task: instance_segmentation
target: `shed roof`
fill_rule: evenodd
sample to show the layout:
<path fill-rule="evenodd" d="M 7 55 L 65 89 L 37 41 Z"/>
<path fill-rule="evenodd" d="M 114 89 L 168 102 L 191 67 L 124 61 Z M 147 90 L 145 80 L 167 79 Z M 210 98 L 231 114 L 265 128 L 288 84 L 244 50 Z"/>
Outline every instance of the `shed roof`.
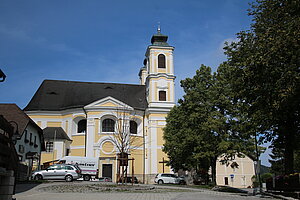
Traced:
<path fill-rule="evenodd" d="M 54 140 L 54 138 L 58 140 L 67 140 L 72 141 L 68 136 L 64 130 L 60 127 L 45 127 L 47 128 L 43 129 L 44 138 L 47 140 Z"/>

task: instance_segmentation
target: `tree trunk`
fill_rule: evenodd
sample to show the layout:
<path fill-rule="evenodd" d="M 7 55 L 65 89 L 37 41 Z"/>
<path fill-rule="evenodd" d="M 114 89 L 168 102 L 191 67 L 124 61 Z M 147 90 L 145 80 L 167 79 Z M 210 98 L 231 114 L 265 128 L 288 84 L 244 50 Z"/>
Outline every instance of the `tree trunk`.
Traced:
<path fill-rule="evenodd" d="M 284 162 L 285 168 L 284 166 L 285 172 L 285 174 L 290 174 L 294 173 L 294 145 L 295 135 L 293 131 L 290 127 L 288 127 L 284 130 L 286 130 L 285 136 L 285 147 L 284 158 Z"/>
<path fill-rule="evenodd" d="M 217 157 L 213 157 L 215 158 L 212 158 L 211 163 L 211 170 L 212 182 L 215 186 L 216 184 L 216 167 Z"/>
<path fill-rule="evenodd" d="M 295 124 L 293 120 L 291 119 L 286 122 L 287 123 L 282 124 L 282 127 L 279 129 L 283 131 L 280 134 L 284 135 L 284 166 L 285 174 L 290 174 L 294 173 L 294 158 L 295 140 Z"/>

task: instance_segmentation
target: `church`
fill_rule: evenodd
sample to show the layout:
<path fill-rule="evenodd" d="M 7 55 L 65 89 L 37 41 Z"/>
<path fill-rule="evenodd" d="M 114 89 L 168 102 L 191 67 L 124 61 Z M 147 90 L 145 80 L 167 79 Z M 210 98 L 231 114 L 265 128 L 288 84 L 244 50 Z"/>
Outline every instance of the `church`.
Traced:
<path fill-rule="evenodd" d="M 42 153 L 41 164 L 46 164 L 66 156 L 84 156 L 98 158 L 99 177 L 110 176 L 115 182 L 117 171 L 117 156 L 122 150 L 129 154 L 129 159 L 134 159 L 134 174 L 140 182 L 153 183 L 156 173 L 171 172 L 170 167 L 166 166 L 167 155 L 162 151 L 163 145 L 163 129 L 166 124 L 166 116 L 175 104 L 174 83 L 175 79 L 173 57 L 174 47 L 167 44 L 168 36 L 161 34 L 160 27 L 151 39 L 151 44 L 147 47 L 142 68 L 138 72 L 140 84 L 127 84 L 49 80 L 44 80 L 24 110 L 31 119 L 43 129 L 46 151 Z M 128 174 L 130 174 L 133 164 L 129 161 Z"/>

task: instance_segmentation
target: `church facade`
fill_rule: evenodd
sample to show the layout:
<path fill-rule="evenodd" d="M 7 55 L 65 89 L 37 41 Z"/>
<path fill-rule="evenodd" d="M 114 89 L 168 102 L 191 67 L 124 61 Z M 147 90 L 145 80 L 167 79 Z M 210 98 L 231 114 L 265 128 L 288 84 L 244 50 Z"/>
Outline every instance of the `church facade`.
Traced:
<path fill-rule="evenodd" d="M 99 176 L 110 176 L 116 182 L 117 166 L 117 154 L 124 150 L 129 154 L 129 158 L 134 158 L 134 174 L 141 182 L 152 183 L 156 173 L 171 172 L 170 168 L 162 161 L 167 160 L 167 155 L 162 151 L 163 143 L 163 129 L 166 124 L 166 117 L 168 113 L 175 104 L 174 82 L 175 78 L 174 71 L 173 54 L 174 48 L 167 43 L 168 37 L 160 33 L 159 28 L 157 33 L 152 36 L 151 43 L 147 48 L 143 65 L 139 72 L 140 85 L 126 84 L 46 80 L 41 85 L 29 103 L 24 109 L 27 115 L 44 130 L 44 136 L 46 144 L 46 151 L 42 153 L 41 164 L 57 160 L 67 155 L 72 156 L 84 156 L 97 158 L 99 162 Z M 132 162 L 129 161 L 128 174 L 131 174 Z"/>

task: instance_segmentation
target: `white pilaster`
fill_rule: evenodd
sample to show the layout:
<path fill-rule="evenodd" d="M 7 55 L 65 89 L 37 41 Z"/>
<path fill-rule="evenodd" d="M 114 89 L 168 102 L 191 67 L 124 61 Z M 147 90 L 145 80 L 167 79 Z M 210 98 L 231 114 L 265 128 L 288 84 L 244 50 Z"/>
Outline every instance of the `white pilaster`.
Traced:
<path fill-rule="evenodd" d="M 94 157 L 93 147 L 94 145 L 95 129 L 95 120 L 92 118 L 88 118 L 87 121 L 87 129 L 86 138 L 87 136 L 86 141 L 86 156 L 89 157 Z"/>
<path fill-rule="evenodd" d="M 151 173 L 153 174 L 157 173 L 158 170 L 157 165 L 157 131 L 156 127 L 152 127 L 152 125 L 149 129 L 151 136 L 151 142 L 150 140 L 151 148 Z"/>
<path fill-rule="evenodd" d="M 170 74 L 173 75 L 174 75 L 174 70 L 173 59 L 173 55 L 172 53 L 169 57 L 170 67 L 169 65 L 170 69 Z"/>

